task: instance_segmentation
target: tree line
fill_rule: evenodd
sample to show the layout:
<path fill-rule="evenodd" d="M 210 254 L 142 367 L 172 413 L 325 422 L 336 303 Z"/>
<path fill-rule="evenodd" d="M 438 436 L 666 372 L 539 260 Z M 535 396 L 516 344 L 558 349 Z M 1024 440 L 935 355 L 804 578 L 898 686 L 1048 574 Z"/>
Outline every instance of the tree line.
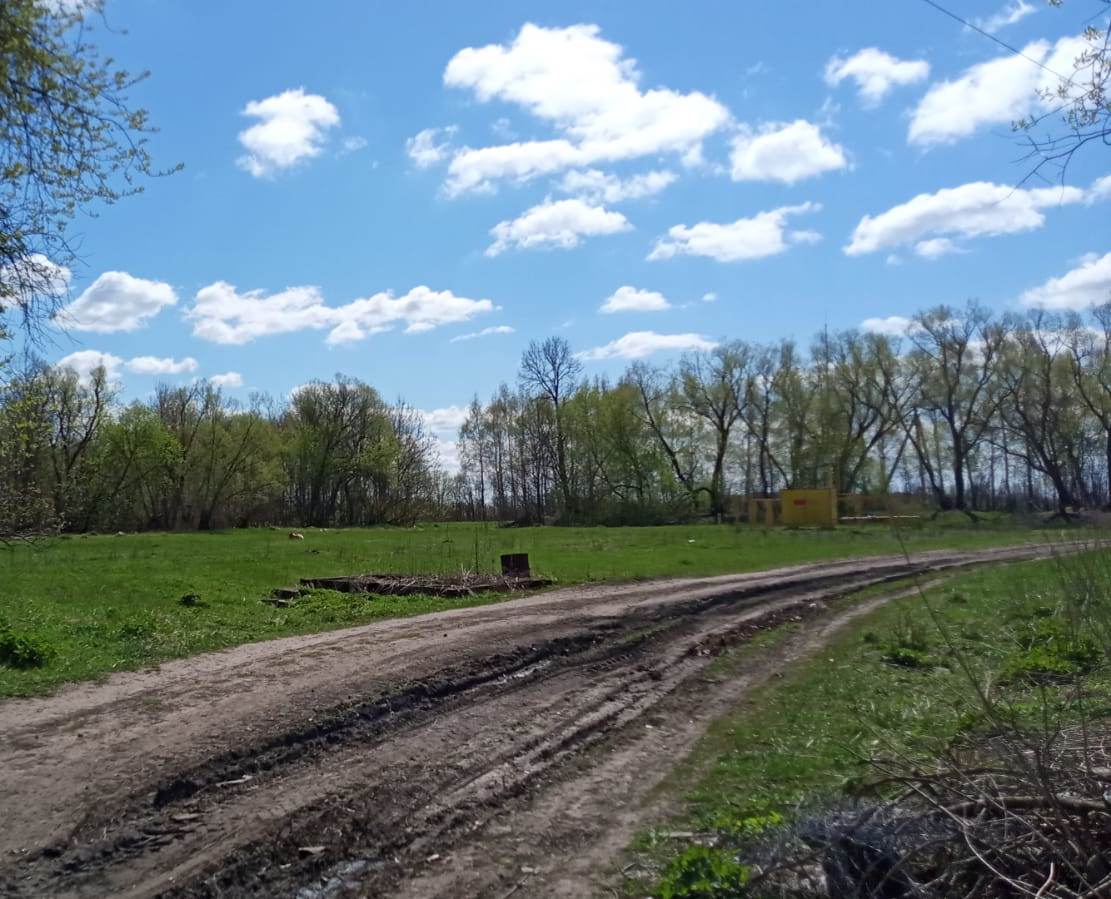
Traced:
<path fill-rule="evenodd" d="M 963 510 L 1051 510 L 1058 514 L 1111 504 L 1111 303 L 1089 314 L 998 316 L 973 303 L 962 309 L 939 307 L 915 316 L 903 336 L 855 331 L 819 334 L 805 351 L 790 339 L 771 345 L 731 339 L 662 368 L 637 360 L 616 380 L 584 378 L 582 363 L 562 337 L 532 342 L 523 355 L 514 387 L 504 383 L 487 402 L 473 400 L 458 435 L 459 471 L 445 471 L 422 413 L 403 402 L 388 403 L 369 384 L 347 377 L 309 383 L 280 404 L 262 395 L 242 405 L 208 382 L 158 386 L 150 399 L 123 404 L 103 368 L 82 379 L 72 370 L 35 363 L 0 380 L 0 535 L 16 536 L 54 530 L 204 529 L 265 524 L 324 526 L 406 524 L 428 518 L 550 523 L 644 524 L 739 514 L 744 496 L 772 496 L 783 488 L 833 486 L 843 493 L 916 495 L 932 508 Z"/>
<path fill-rule="evenodd" d="M 738 497 L 770 497 L 783 488 L 834 486 L 842 493 L 915 493 L 928 505 L 942 510 L 1049 509 L 1066 516 L 1076 507 L 1104 507 L 1111 501 L 1111 303 L 1087 315 L 1043 313 L 998 316 L 972 302 L 962 309 L 938 307 L 916 315 L 901 335 L 849 331 L 819 334 L 805 350 L 789 339 L 772 345 L 730 339 L 709 351 L 689 353 L 667 369 L 635 361 L 617 382 L 582 379 L 582 366 L 565 341 L 555 337 L 529 347 L 522 360 L 516 390 L 504 384 L 488 402 L 473 401 L 460 434 L 461 472 L 454 485 L 458 516 L 531 521 L 650 523 L 700 514 L 721 518 L 741 511 Z"/>
<path fill-rule="evenodd" d="M 9 379 L 0 388 L 0 536 L 17 537 L 61 529 L 76 531 L 210 528 L 264 524 L 335 525 L 403 524 L 436 512 L 431 502 L 438 471 L 434 445 L 421 413 L 403 403 L 387 404 L 371 386 L 347 377 L 304 385 L 280 406 L 261 396 L 244 407 L 206 381 L 185 386 L 159 385 L 150 401 L 121 405 L 103 367 L 84 380 L 70 369 L 39 366 Z"/>

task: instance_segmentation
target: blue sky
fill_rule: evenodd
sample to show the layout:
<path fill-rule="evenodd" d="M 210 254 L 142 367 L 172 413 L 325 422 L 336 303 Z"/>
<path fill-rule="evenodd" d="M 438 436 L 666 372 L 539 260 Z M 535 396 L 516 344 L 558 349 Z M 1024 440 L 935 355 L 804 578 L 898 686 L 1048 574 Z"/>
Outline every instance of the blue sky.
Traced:
<path fill-rule="evenodd" d="M 1051 180 L 1014 187 L 1030 171 L 1008 123 L 1042 109 L 1035 95 L 1047 73 L 917 0 L 844 3 L 323 3 L 312 6 L 189 0 L 108 0 L 107 23 L 127 36 L 99 29 L 101 43 L 126 67 L 153 73 L 133 94 L 161 129 L 151 144 L 157 161 L 185 169 L 78 226 L 83 264 L 72 273 L 68 331 L 52 356 L 79 367 L 105 357 L 128 397 L 145 397 L 156 381 L 218 376 L 234 397 L 264 390 L 279 397 L 310 379 L 347 373 L 426 410 L 450 410 L 511 380 L 527 341 L 559 333 L 582 353 L 589 374 L 617 374 L 636 356 L 664 363 L 680 351 L 726 338 L 808 340 L 821 328 L 888 327 L 927 306 L 976 298 L 997 309 L 1080 308 L 1111 292 L 1111 168 L 1103 148 L 1074 159 L 1063 189 Z M 1083 24 L 1107 7 L 1097 0 L 1071 0 L 1057 9 L 1036 0 L 951 0 L 950 7 L 1056 71 L 1071 64 Z M 434 422 L 450 428 L 450 411 Z"/>

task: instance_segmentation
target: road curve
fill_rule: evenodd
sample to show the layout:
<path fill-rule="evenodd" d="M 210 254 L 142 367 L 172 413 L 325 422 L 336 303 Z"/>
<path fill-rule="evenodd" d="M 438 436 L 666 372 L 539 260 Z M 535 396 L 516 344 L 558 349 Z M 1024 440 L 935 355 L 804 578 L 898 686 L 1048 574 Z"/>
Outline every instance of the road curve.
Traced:
<path fill-rule="evenodd" d="M 943 551 L 818 563 L 736 575 L 561 589 L 490 605 L 376 623 L 346 630 L 246 645 L 62 690 L 51 698 L 0 702 L 0 896 L 295 896 L 305 899 L 357 896 L 582 896 L 636 822 L 635 798 L 664 774 L 714 715 L 724 713 L 750 685 L 744 678 L 724 685 L 703 675 L 715 649 L 786 620 L 809 621 L 819 630 L 844 593 L 916 574 L 1047 556 L 1079 547 L 1033 545 L 976 551 Z"/>

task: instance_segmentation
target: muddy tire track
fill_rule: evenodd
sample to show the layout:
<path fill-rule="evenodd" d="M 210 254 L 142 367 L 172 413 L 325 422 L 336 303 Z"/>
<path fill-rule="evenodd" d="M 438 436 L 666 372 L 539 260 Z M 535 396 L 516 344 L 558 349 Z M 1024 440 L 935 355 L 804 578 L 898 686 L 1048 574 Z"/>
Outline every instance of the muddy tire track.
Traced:
<path fill-rule="evenodd" d="M 1069 551 L 1058 544 L 969 552 L 948 551 L 817 564 L 732 576 L 562 590 L 498 604 L 229 650 L 62 692 L 54 698 L 0 704 L 0 797 L 11 797 L 0 836 L 0 894 L 15 896 L 299 896 L 305 899 L 402 893 L 428 895 L 494 895 L 533 847 L 508 848 L 492 835 L 505 819 L 561 797 L 605 823 L 606 785 L 580 775 L 622 758 L 660 773 L 671 763 L 665 752 L 653 757 L 629 735 L 715 705 L 702 675 L 713 653 L 786 621 L 819 622 L 845 593 L 909 576 Z M 476 878 L 473 862 L 455 872 L 452 857 L 478 859 L 482 844 L 501 847 Z"/>

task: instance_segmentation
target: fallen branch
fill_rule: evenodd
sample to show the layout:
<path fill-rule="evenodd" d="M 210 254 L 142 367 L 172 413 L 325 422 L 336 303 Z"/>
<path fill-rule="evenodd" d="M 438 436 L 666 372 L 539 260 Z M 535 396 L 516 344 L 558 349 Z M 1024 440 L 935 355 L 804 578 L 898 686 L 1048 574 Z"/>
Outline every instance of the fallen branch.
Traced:
<path fill-rule="evenodd" d="M 1053 796 L 1048 798 L 1039 796 L 997 796 L 970 800 L 946 807 L 946 811 L 952 814 L 967 817 L 975 813 L 994 808 L 1010 811 L 1054 811 L 1065 810 L 1083 814 L 1096 813 L 1111 815 L 1111 808 L 1105 801 L 1081 797 Z"/>

